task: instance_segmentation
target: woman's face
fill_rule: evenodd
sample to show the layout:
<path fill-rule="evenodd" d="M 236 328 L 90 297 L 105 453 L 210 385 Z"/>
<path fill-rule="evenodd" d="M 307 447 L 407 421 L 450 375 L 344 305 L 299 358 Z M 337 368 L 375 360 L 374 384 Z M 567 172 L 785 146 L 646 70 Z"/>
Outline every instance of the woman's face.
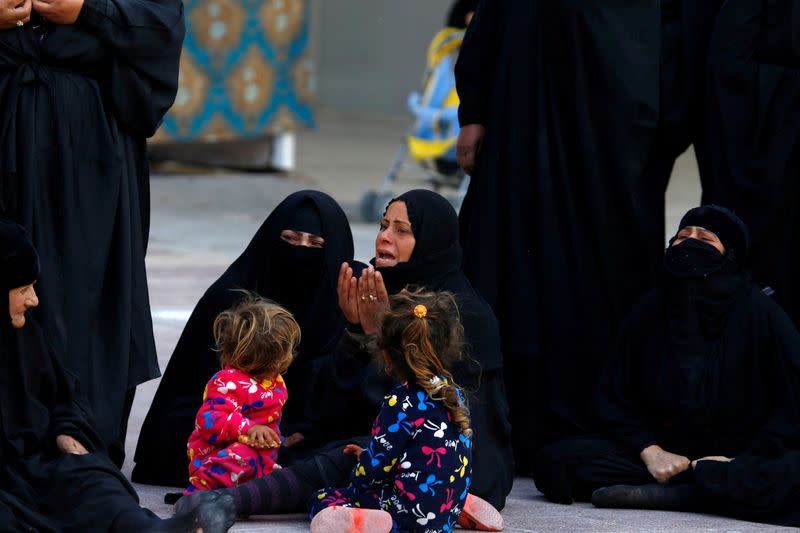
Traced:
<path fill-rule="evenodd" d="M 22 287 L 11 289 L 9 292 L 9 311 L 13 327 L 18 329 L 23 327 L 26 321 L 25 317 L 25 313 L 28 309 L 37 307 L 39 303 L 38 297 L 34 288 L 33 283 Z"/>
<path fill-rule="evenodd" d="M 397 201 L 389 205 L 380 225 L 380 229 L 376 239 L 375 267 L 392 267 L 401 262 L 406 262 L 410 260 L 415 245 L 415 241 L 405 202 Z"/>
<path fill-rule="evenodd" d="M 678 231 L 676 237 L 671 246 L 674 246 L 679 244 L 687 239 L 692 238 L 709 244 L 717 249 L 721 254 L 725 254 L 725 248 L 721 241 L 716 234 L 704 228 L 696 226 L 686 226 Z"/>
<path fill-rule="evenodd" d="M 283 241 L 295 246 L 301 246 L 313 248 L 323 248 L 325 243 L 324 238 L 313 234 L 309 233 L 286 229 L 282 231 L 280 236 Z"/>

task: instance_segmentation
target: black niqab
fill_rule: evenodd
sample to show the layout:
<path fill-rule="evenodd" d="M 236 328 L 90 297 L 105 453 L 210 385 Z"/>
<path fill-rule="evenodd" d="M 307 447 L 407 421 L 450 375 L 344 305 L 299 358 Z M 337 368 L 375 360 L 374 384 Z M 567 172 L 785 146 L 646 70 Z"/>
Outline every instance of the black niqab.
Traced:
<path fill-rule="evenodd" d="M 195 415 L 206 383 L 219 368 L 218 354 L 214 350 L 212 324 L 217 315 L 241 299 L 240 289 L 255 292 L 288 308 L 298 320 L 302 334 L 297 357 L 284 375 L 290 397 L 284 409 L 281 429 L 285 437 L 297 431 L 307 434 L 312 430 L 305 421 L 316 418 L 309 411 L 315 409 L 316 395 L 305 386 L 313 381 L 308 374 L 314 360 L 335 350 L 346 323 L 339 309 L 336 288 L 340 264 L 345 261 L 352 262 L 353 254 L 352 234 L 346 217 L 340 206 L 329 195 L 314 191 L 301 191 L 291 195 L 278 205 L 259 229 L 244 252 L 206 292 L 195 308 L 172 355 L 142 429 L 135 458 L 133 480 L 145 483 L 180 486 L 188 483 L 186 441 L 193 428 Z M 294 246 L 282 240 L 279 234 L 286 229 L 309 232 L 326 239 L 322 249 Z"/>

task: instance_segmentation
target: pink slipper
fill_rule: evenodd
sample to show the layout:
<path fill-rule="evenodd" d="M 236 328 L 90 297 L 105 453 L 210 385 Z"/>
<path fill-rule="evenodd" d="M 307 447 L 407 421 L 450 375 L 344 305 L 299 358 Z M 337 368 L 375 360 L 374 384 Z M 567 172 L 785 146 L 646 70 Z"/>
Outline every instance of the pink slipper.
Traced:
<path fill-rule="evenodd" d="M 502 531 L 504 528 L 504 520 L 498 511 L 490 504 L 484 500 L 471 494 L 468 494 L 465 501 L 464 506 L 458 520 L 458 524 L 465 529 L 471 529 L 485 531 Z"/>
<path fill-rule="evenodd" d="M 392 516 L 387 512 L 379 510 L 332 506 L 321 511 L 312 519 L 310 527 L 311 533 L 390 533 L 393 526 Z"/>

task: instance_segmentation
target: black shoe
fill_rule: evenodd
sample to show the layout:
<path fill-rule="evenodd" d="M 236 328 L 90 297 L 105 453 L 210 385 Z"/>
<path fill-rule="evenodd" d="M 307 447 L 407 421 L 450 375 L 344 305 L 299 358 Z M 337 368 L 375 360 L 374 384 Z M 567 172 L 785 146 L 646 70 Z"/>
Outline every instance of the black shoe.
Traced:
<path fill-rule="evenodd" d="M 618 485 L 598 489 L 593 492 L 591 500 L 593 505 L 600 508 L 641 509 L 685 511 L 694 509 L 698 503 L 697 492 L 693 485 L 671 485 L 650 484 L 640 486 Z"/>

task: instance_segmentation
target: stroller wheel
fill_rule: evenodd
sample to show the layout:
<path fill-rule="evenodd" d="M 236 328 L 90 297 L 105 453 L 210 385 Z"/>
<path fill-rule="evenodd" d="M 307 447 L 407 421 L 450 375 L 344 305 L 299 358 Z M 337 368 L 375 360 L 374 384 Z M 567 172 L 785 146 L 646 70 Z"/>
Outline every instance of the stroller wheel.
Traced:
<path fill-rule="evenodd" d="M 392 193 L 380 192 L 370 190 L 365 193 L 360 201 L 359 212 L 364 222 L 372 223 L 380 221 L 385 211 L 387 204 L 394 196 Z"/>

